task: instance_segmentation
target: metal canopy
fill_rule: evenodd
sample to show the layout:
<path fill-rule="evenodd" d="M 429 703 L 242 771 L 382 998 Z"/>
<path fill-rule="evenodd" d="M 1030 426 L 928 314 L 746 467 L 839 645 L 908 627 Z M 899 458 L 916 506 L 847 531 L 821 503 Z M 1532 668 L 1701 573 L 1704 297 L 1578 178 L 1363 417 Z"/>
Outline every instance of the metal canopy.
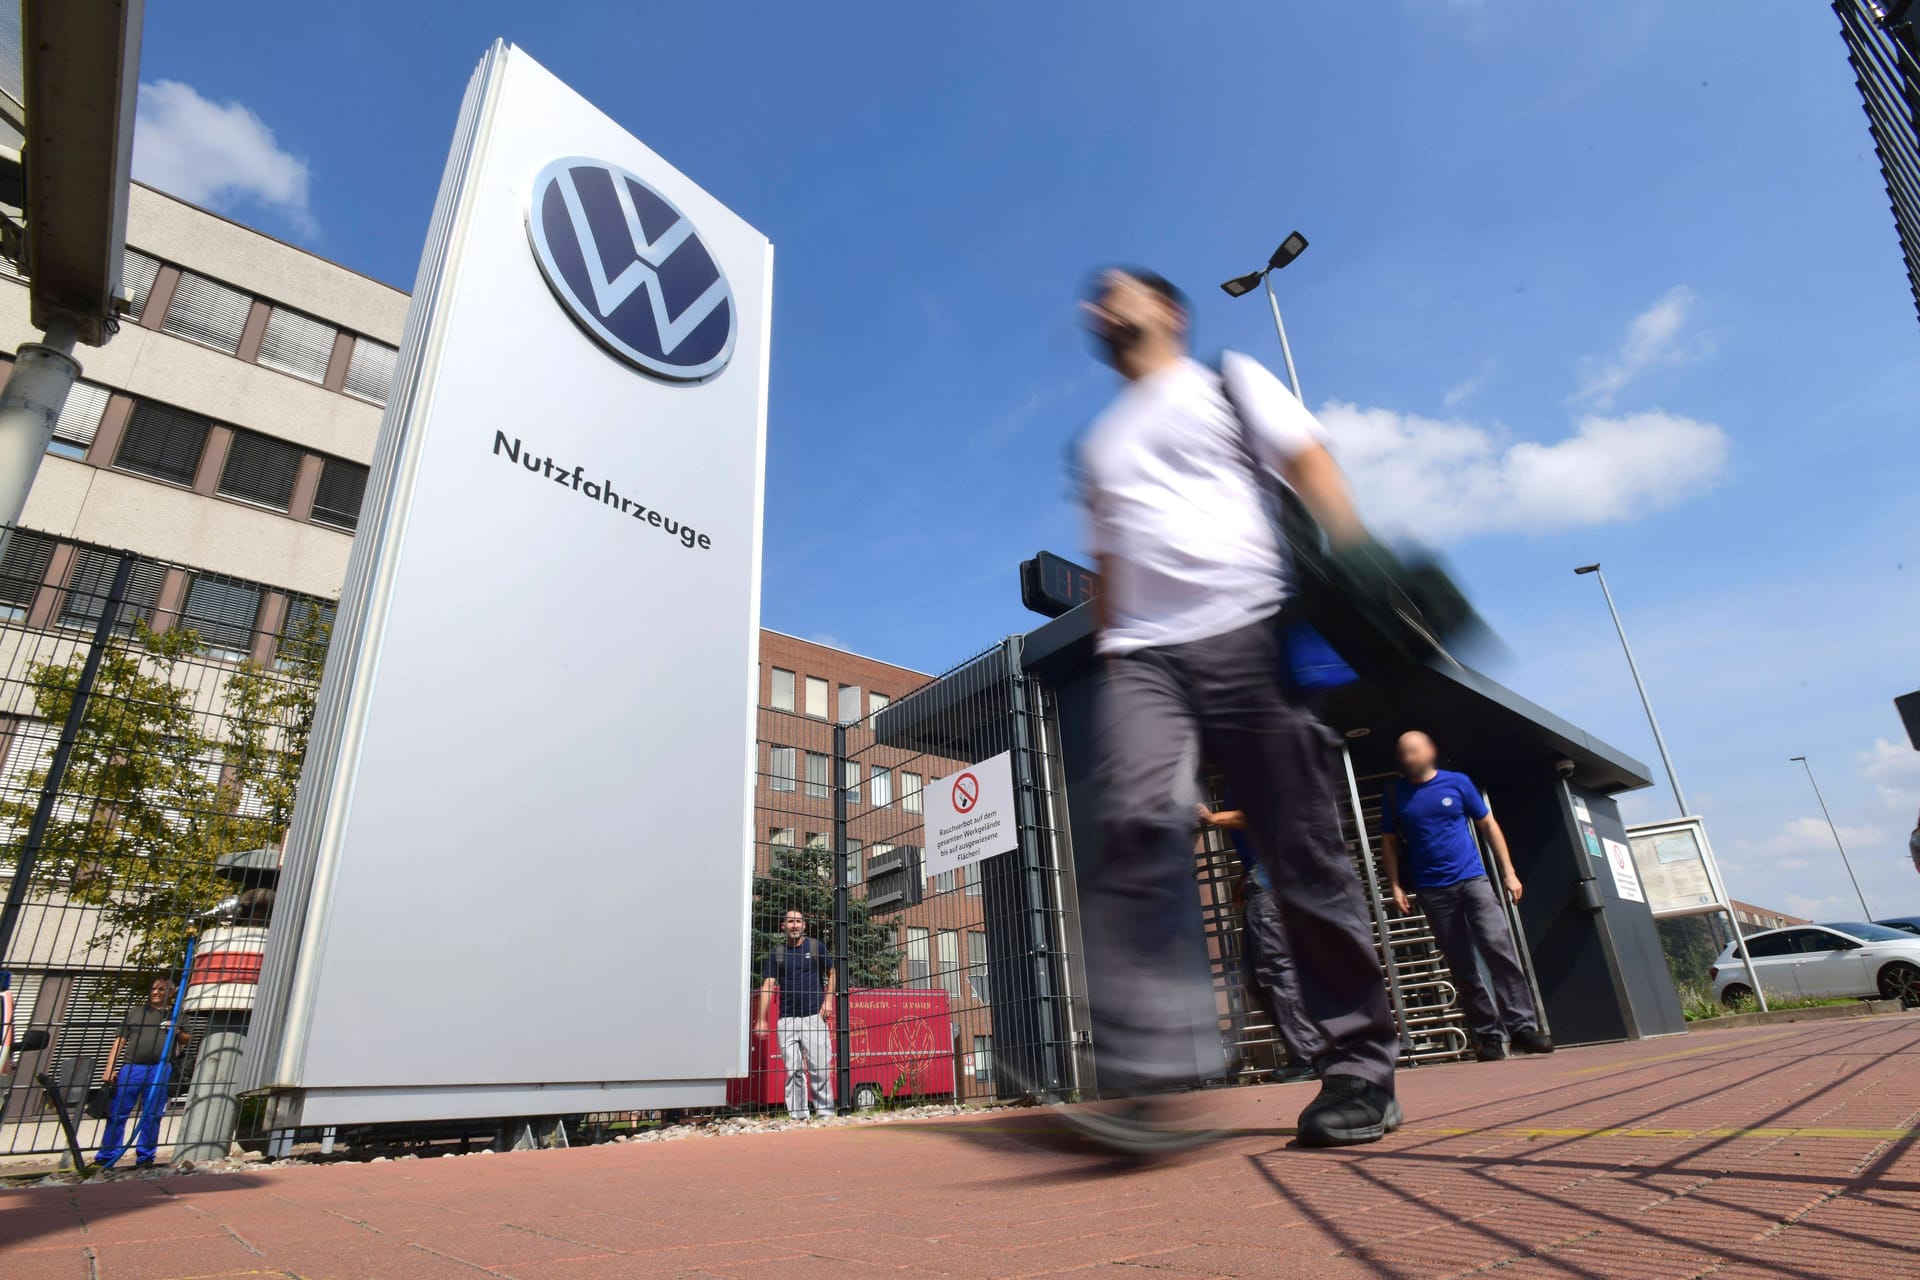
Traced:
<path fill-rule="evenodd" d="M 1375 661 L 1360 681 L 1330 692 L 1321 717 L 1342 734 L 1365 730 L 1364 736 L 1348 739 L 1356 771 L 1363 775 L 1391 771 L 1394 740 L 1406 729 L 1420 728 L 1433 733 L 1448 766 L 1471 773 L 1482 785 L 1511 777 L 1551 775 L 1558 760 L 1574 763 L 1573 785 L 1608 794 L 1650 786 L 1649 767 L 1476 671 L 1441 660 L 1429 665 Z M 1024 664 L 1043 675 L 1092 660 L 1091 610 L 1083 605 L 1026 636 Z"/>
<path fill-rule="evenodd" d="M 82 344 L 101 345 L 117 312 L 127 212 L 144 0 L 21 0 L 21 23 L 24 72 L 25 270 L 31 285 L 31 322 L 43 331 L 62 321 L 73 325 Z"/>

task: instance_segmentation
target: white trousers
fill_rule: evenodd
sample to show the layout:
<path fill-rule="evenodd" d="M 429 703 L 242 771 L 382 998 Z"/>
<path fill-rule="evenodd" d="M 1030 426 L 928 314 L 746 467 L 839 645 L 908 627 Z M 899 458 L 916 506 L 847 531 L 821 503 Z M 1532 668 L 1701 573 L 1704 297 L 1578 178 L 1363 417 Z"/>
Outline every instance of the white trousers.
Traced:
<path fill-rule="evenodd" d="M 797 1119 L 807 1118 L 811 1106 L 826 1115 L 833 1112 L 832 1056 L 832 1035 L 823 1017 L 817 1014 L 805 1017 L 782 1017 L 778 1024 L 779 1047 L 786 1069 L 785 1100 L 791 1116 Z"/>

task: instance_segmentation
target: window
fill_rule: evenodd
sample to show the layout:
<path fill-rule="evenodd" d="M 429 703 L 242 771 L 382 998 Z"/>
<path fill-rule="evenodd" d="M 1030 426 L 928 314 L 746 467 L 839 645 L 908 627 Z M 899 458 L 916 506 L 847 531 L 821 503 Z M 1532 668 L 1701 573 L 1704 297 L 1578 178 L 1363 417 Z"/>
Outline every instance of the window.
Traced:
<path fill-rule="evenodd" d="M 118 553 L 81 548 L 67 586 L 67 594 L 60 618 L 62 626 L 91 628 L 97 625 L 109 595 L 120 557 Z M 159 564 L 139 558 L 135 562 L 117 628 L 122 631 L 131 630 L 135 618 L 150 622 L 165 573 Z"/>
<path fill-rule="evenodd" d="M 937 985 L 946 991 L 952 999 L 959 999 L 965 989 L 964 974 L 961 968 L 959 956 L 959 933 L 953 930 L 942 930 L 936 936 L 938 975 Z"/>
<path fill-rule="evenodd" d="M 262 365 L 280 370 L 315 383 L 324 383 L 338 331 L 334 326 L 298 313 L 275 306 L 264 329 L 257 361 Z"/>
<path fill-rule="evenodd" d="M 770 761 L 771 789 L 776 792 L 793 792 L 796 788 L 796 758 L 795 749 L 791 747 L 774 746 L 770 748 Z"/>
<path fill-rule="evenodd" d="M 292 495 L 304 455 L 301 450 L 287 442 L 245 431 L 234 431 L 218 485 L 218 492 L 285 512 L 291 505 Z"/>
<path fill-rule="evenodd" d="M 981 896 L 983 891 L 982 884 L 982 872 L 981 863 L 977 861 L 963 865 L 962 871 L 967 896 Z"/>
<path fill-rule="evenodd" d="M 889 705 L 890 701 L 887 695 L 871 691 L 868 696 L 869 710 L 869 715 L 877 715 Z"/>
<path fill-rule="evenodd" d="M 805 848 L 812 850 L 829 850 L 829 840 L 825 833 L 807 832 L 805 838 Z"/>
<path fill-rule="evenodd" d="M 770 695 L 771 705 L 774 709 L 791 712 L 795 710 L 795 674 L 791 671 L 773 668 Z"/>
<path fill-rule="evenodd" d="M 1780 957 L 1789 954 L 1794 948 L 1794 940 L 1792 932 L 1782 932 L 1746 939 L 1746 947 L 1748 955 L 1755 959 Z M 1732 956 L 1737 960 L 1739 956 L 1739 950 L 1737 946 Z"/>
<path fill-rule="evenodd" d="M 911 813 L 923 813 L 923 799 L 921 794 L 922 780 L 920 773 L 902 770 L 901 775 L 901 804 L 904 811 Z"/>
<path fill-rule="evenodd" d="M 860 689 L 855 686 L 840 685 L 837 689 L 836 698 L 836 719 L 838 723 L 851 724 L 861 719 L 860 704 Z"/>
<path fill-rule="evenodd" d="M 907 930 L 907 943 L 904 960 L 904 986 L 916 989 L 927 989 L 930 985 L 930 965 L 929 932 L 927 928 L 910 926 Z"/>
<path fill-rule="evenodd" d="M 892 772 L 885 768 L 875 767 L 870 776 L 870 790 L 871 804 L 876 808 L 890 807 L 892 803 Z"/>
<path fill-rule="evenodd" d="M 384 405 L 389 397 L 397 356 L 396 349 L 363 336 L 356 338 L 345 377 L 344 390 L 354 396 Z"/>
<path fill-rule="evenodd" d="M 990 1004 L 989 970 L 986 932 L 982 931 L 969 931 L 966 936 L 967 944 L 967 961 L 969 968 L 968 987 L 975 1001 L 983 1005 Z"/>
<path fill-rule="evenodd" d="M 109 388 L 88 382 L 76 381 L 72 386 L 55 424 L 48 451 L 56 455 L 76 459 L 83 458 L 93 441 L 111 395 Z"/>
<path fill-rule="evenodd" d="M 337 613 L 337 605 L 333 602 L 306 596 L 289 597 L 280 633 L 276 638 L 277 665 L 283 670 L 295 664 L 320 664 L 330 643 L 332 629 Z"/>
<path fill-rule="evenodd" d="M 163 331 L 187 338 L 232 354 L 237 352 L 254 301 L 249 295 L 197 274 L 183 271 L 175 290 L 168 312 L 161 325 Z"/>
<path fill-rule="evenodd" d="M 312 517 L 315 521 L 351 531 L 357 528 L 369 472 L 367 467 L 329 457 L 324 462 L 313 500 Z"/>
<path fill-rule="evenodd" d="M 0 535 L 5 537 L 5 552 L 0 557 L 0 620 L 17 621 L 26 617 L 46 576 L 56 544 L 54 539 L 26 530 L 16 529 Z"/>
<path fill-rule="evenodd" d="M 795 847 L 795 828 L 772 828 L 769 832 L 768 843 L 774 846 L 788 848 Z"/>
<path fill-rule="evenodd" d="M 973 1078 L 976 1083 L 987 1084 L 991 1082 L 992 1072 L 991 1035 L 974 1035 L 973 1040 Z"/>
<path fill-rule="evenodd" d="M 207 648 L 216 652 L 244 656 L 251 648 L 260 608 L 261 589 L 254 585 L 216 577 L 196 577 L 190 585 L 180 624 L 196 631 Z"/>
<path fill-rule="evenodd" d="M 137 320 L 143 315 L 160 263 L 150 256 L 133 249 L 126 249 L 123 254 L 122 271 L 122 285 L 132 295 L 128 314 L 131 319 Z"/>
<path fill-rule="evenodd" d="M 812 799 L 825 799 L 830 797 L 831 789 L 830 757 L 826 754 L 809 751 L 805 753 L 806 781 L 806 797 Z"/>
<path fill-rule="evenodd" d="M 848 886 L 861 884 L 863 877 L 863 842 L 857 839 L 849 838 L 847 842 L 848 848 Z"/>
<path fill-rule="evenodd" d="M 142 401 L 135 405 L 114 464 L 121 469 L 183 485 L 192 485 L 211 423 L 200 415 L 152 402 Z"/>
<path fill-rule="evenodd" d="M 828 714 L 828 684 L 824 679 L 808 676 L 805 681 L 805 715 L 825 719 Z"/>
<path fill-rule="evenodd" d="M 859 763 L 850 761 L 845 763 L 845 773 L 843 777 L 843 786 L 847 793 L 849 804 L 857 804 L 860 800 L 860 794 L 862 775 L 862 767 Z"/>
<path fill-rule="evenodd" d="M 953 870 L 934 874 L 929 879 L 929 885 L 932 892 L 936 894 L 952 892 L 956 887 L 956 874 Z"/>

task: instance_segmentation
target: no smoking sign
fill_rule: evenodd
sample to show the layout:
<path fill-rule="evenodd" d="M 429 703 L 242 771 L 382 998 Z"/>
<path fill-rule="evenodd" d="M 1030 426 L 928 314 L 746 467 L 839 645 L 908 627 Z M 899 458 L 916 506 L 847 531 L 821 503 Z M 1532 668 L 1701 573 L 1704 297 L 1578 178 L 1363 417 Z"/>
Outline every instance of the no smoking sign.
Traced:
<path fill-rule="evenodd" d="M 1019 845 L 1010 752 L 1001 754 L 966 766 L 929 784 L 924 792 L 925 870 L 930 875 L 953 871 L 1014 849 Z"/>

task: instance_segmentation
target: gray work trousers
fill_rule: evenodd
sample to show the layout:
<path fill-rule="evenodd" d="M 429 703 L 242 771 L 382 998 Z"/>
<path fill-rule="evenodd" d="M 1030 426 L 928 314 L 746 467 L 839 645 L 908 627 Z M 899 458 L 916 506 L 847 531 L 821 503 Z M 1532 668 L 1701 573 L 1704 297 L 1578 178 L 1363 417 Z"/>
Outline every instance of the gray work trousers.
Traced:
<path fill-rule="evenodd" d="M 1507 919 L 1488 878 L 1483 875 L 1438 888 L 1418 888 L 1415 892 L 1453 977 L 1470 1032 L 1479 1038 L 1504 1038 L 1505 1034 L 1537 1028 L 1537 1012 Z M 1483 979 L 1479 961 L 1484 961 L 1493 989 Z"/>
<path fill-rule="evenodd" d="M 1338 739 L 1281 690 L 1275 629 L 1263 622 L 1216 637 L 1137 651 L 1107 659 L 1098 727 L 1102 857 L 1081 898 L 1095 1045 L 1102 1082 L 1126 1090 L 1180 1085 L 1194 1078 L 1194 1010 L 1214 1005 L 1204 957 L 1194 964 L 1187 941 L 1199 928 L 1189 776 L 1182 773 L 1196 737 L 1206 760 L 1220 770 L 1248 822 L 1246 835 L 1269 872 L 1278 912 L 1296 964 L 1305 1016 L 1325 1037 L 1315 1065 L 1323 1074 L 1348 1074 L 1391 1088 L 1398 1039 L 1357 873 L 1344 845 L 1334 783 Z"/>
<path fill-rule="evenodd" d="M 1249 978 L 1274 1024 L 1278 1036 L 1292 1061 L 1311 1066 L 1326 1048 L 1319 1028 L 1307 1017 L 1298 975 L 1298 963 L 1292 954 L 1274 893 L 1247 879 L 1245 886 L 1243 935 Z"/>

